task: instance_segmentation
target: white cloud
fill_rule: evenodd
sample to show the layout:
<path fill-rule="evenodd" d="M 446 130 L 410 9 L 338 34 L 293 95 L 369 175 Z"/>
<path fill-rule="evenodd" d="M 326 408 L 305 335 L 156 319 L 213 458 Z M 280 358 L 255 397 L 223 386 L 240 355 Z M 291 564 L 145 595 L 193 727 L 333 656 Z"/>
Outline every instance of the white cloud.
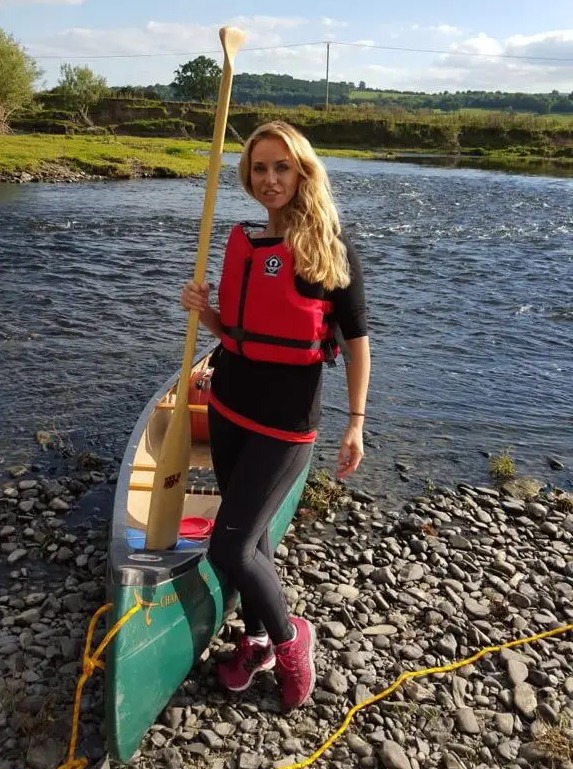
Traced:
<path fill-rule="evenodd" d="M 563 59 L 569 59 L 569 66 L 573 66 L 573 29 L 565 30 L 551 31 L 528 36 L 520 35 L 516 35 L 509 37 L 506 41 L 506 52 L 513 55 L 521 55 L 545 57 L 553 57 Z"/>
<path fill-rule="evenodd" d="M 415 23 L 404 29 L 415 32 L 426 32 L 428 31 L 450 36 L 462 34 L 462 30 L 460 28 L 446 24 L 432 25 L 425 27 L 417 23 Z"/>
<path fill-rule="evenodd" d="M 367 47 L 372 47 L 376 45 L 375 41 L 371 39 L 361 39 L 357 40 L 351 41 L 353 46 L 359 46 L 369 48 Z"/>
<path fill-rule="evenodd" d="M 432 68 L 433 77 L 437 77 L 439 81 L 457 83 L 459 88 L 512 91 L 549 91 L 555 89 L 568 92 L 573 89 L 573 29 L 539 33 L 529 36 L 516 35 L 503 40 L 497 40 L 483 33 L 467 40 L 450 46 L 452 53 L 442 55 Z M 469 54 L 479 54 L 479 56 L 463 56 Z"/>
<path fill-rule="evenodd" d="M 442 24 L 437 26 L 430 26 L 429 29 L 430 31 L 434 31 L 444 35 L 457 35 L 462 34 L 462 30 L 460 28 L 450 25 L 446 24 Z"/>
<path fill-rule="evenodd" d="M 348 22 L 336 20 L 328 17 L 324 17 L 319 21 L 322 25 L 328 28 L 344 28 L 349 26 Z"/>
<path fill-rule="evenodd" d="M 444 53 L 413 53 L 383 49 L 388 37 L 382 40 L 349 38 L 345 46 L 330 40 L 330 79 L 357 82 L 364 80 L 369 87 L 432 91 L 469 89 L 539 91 L 573 91 L 573 30 L 557 30 L 528 36 L 514 35 L 501 40 L 481 32 L 447 45 L 436 43 L 438 34 L 459 34 L 459 29 L 441 24 L 433 33 L 433 42 L 418 43 L 418 34 L 413 41 L 411 31 L 402 30 L 398 45 L 404 48 L 448 48 Z M 37 41 L 25 41 L 27 49 L 46 71 L 48 88 L 56 84 L 60 63 L 67 62 L 86 64 L 107 78 L 110 85 L 170 83 L 175 69 L 182 63 L 199 54 L 204 54 L 223 62 L 217 24 L 206 25 L 165 22 L 151 20 L 142 26 L 116 29 L 72 28 Z M 309 44 L 319 38 L 317 26 L 324 23 L 328 34 L 337 29 L 338 22 L 297 17 L 261 16 L 239 16 L 227 22 L 246 30 L 247 39 L 236 60 L 236 72 L 289 74 L 295 77 L 315 80 L 325 78 L 326 43 Z M 572 60 L 564 63 L 521 59 L 503 59 L 499 55 L 555 57 Z M 128 58 L 99 58 L 125 54 Z M 41 56 L 55 57 L 50 61 Z"/>
<path fill-rule="evenodd" d="M 449 53 L 410 53 L 372 48 L 349 50 L 344 47 L 333 71 L 333 80 L 339 72 L 344 73 L 340 79 L 358 82 L 363 79 L 372 88 L 422 91 L 491 90 L 534 92 L 546 92 L 554 89 L 564 92 L 573 91 L 573 30 L 559 30 L 528 36 L 515 35 L 504 39 L 497 39 L 483 32 L 449 45 Z M 502 58 L 505 56 L 537 56 L 570 60 L 565 62 L 512 58 Z M 417 48 L 408 40 L 403 47 Z M 335 52 L 341 49 L 334 46 Z"/>
<path fill-rule="evenodd" d="M 27 45 L 32 55 L 40 58 L 44 56 L 58 56 L 62 61 L 69 57 L 113 56 L 158 55 L 191 55 L 204 52 L 215 55 L 221 48 L 218 36 L 218 28 L 191 24 L 183 24 L 156 22 L 152 20 L 142 27 L 131 27 L 112 29 L 77 27 L 67 29 L 41 41 Z"/>
<path fill-rule="evenodd" d="M 310 20 L 302 17 L 276 17 L 257 15 L 252 17 L 240 16 L 234 17 L 229 23 L 246 31 L 247 35 L 251 32 L 258 34 L 262 34 L 266 31 L 289 30 L 304 26 L 308 24 Z"/>
<path fill-rule="evenodd" d="M 151 20 L 143 26 L 111 29 L 78 27 L 70 28 L 35 43 L 29 43 L 30 53 L 35 56 L 60 55 L 64 60 L 66 56 L 115 55 L 146 55 L 155 54 L 183 56 L 191 56 L 206 52 L 214 57 L 221 49 L 218 33 L 219 25 L 215 24 L 209 26 L 186 23 L 163 22 Z M 238 16 L 229 23 L 246 30 L 245 48 L 258 46 L 272 48 L 283 44 L 282 31 L 295 29 L 308 23 L 305 19 L 256 16 L 249 19 Z"/>
<path fill-rule="evenodd" d="M 105 75 L 110 85 L 161 83 L 171 82 L 174 70 L 182 63 L 200 54 L 205 54 L 222 63 L 223 55 L 218 34 L 219 24 L 203 25 L 150 20 L 142 26 L 111 29 L 75 27 L 36 41 L 25 41 L 28 51 L 46 71 L 46 86 L 51 87 L 57 83 L 60 64 L 69 60 L 74 64 L 86 64 L 99 74 Z M 297 73 L 299 69 L 313 69 L 319 66 L 320 56 L 312 46 L 284 48 L 285 40 L 289 33 L 302 29 L 301 42 L 308 40 L 309 35 L 305 28 L 309 20 L 297 17 L 240 16 L 225 21 L 246 31 L 246 42 L 236 62 L 236 71 L 276 71 Z M 248 52 L 249 47 L 262 49 Z"/>
<path fill-rule="evenodd" d="M 460 54 L 468 54 L 473 55 L 477 54 L 483 56 L 497 56 L 504 53 L 504 47 L 501 42 L 483 33 L 479 33 L 476 37 L 470 38 L 459 43 L 450 44 L 451 55 Z"/>

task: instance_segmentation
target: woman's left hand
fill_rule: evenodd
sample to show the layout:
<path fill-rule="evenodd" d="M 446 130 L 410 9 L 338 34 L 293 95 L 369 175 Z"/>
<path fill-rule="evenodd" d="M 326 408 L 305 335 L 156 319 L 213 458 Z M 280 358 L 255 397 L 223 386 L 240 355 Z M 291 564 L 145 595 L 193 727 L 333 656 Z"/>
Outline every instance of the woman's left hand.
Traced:
<path fill-rule="evenodd" d="M 357 425 L 350 425 L 346 430 L 343 437 L 337 463 L 336 474 L 336 478 L 344 478 L 355 472 L 364 455 L 362 427 Z"/>

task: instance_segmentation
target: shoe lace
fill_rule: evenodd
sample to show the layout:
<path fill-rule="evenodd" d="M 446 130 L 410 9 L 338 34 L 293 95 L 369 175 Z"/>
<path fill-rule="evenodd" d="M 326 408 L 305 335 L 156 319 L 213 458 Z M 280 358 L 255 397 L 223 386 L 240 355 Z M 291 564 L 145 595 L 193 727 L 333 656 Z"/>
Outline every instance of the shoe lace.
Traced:
<path fill-rule="evenodd" d="M 277 656 L 279 663 L 279 669 L 285 670 L 296 679 L 301 680 L 308 665 L 307 655 L 303 649 L 293 649 L 287 653 Z"/>

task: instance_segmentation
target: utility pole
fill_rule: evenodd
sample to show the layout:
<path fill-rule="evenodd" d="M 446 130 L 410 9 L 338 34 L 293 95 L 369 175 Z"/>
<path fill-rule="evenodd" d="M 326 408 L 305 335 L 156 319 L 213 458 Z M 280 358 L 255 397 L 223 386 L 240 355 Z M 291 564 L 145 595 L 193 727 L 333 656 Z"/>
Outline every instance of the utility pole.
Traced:
<path fill-rule="evenodd" d="M 329 60 L 330 46 L 330 42 L 326 42 L 326 79 L 325 102 L 325 110 L 328 111 L 329 107 Z"/>

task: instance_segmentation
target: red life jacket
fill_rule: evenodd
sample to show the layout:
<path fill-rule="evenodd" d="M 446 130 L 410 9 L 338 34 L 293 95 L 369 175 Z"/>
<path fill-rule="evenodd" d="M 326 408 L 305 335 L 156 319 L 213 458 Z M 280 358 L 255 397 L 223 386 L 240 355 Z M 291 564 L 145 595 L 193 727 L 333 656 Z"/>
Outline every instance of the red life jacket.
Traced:
<path fill-rule="evenodd" d="M 224 348 L 253 360 L 300 365 L 307 365 L 322 361 L 333 362 L 338 351 L 333 332 L 333 303 L 322 299 L 307 298 L 296 290 L 293 254 L 284 244 L 254 248 L 241 225 L 236 225 L 231 232 L 227 244 L 219 290 L 219 306 L 223 333 L 221 339 Z"/>

